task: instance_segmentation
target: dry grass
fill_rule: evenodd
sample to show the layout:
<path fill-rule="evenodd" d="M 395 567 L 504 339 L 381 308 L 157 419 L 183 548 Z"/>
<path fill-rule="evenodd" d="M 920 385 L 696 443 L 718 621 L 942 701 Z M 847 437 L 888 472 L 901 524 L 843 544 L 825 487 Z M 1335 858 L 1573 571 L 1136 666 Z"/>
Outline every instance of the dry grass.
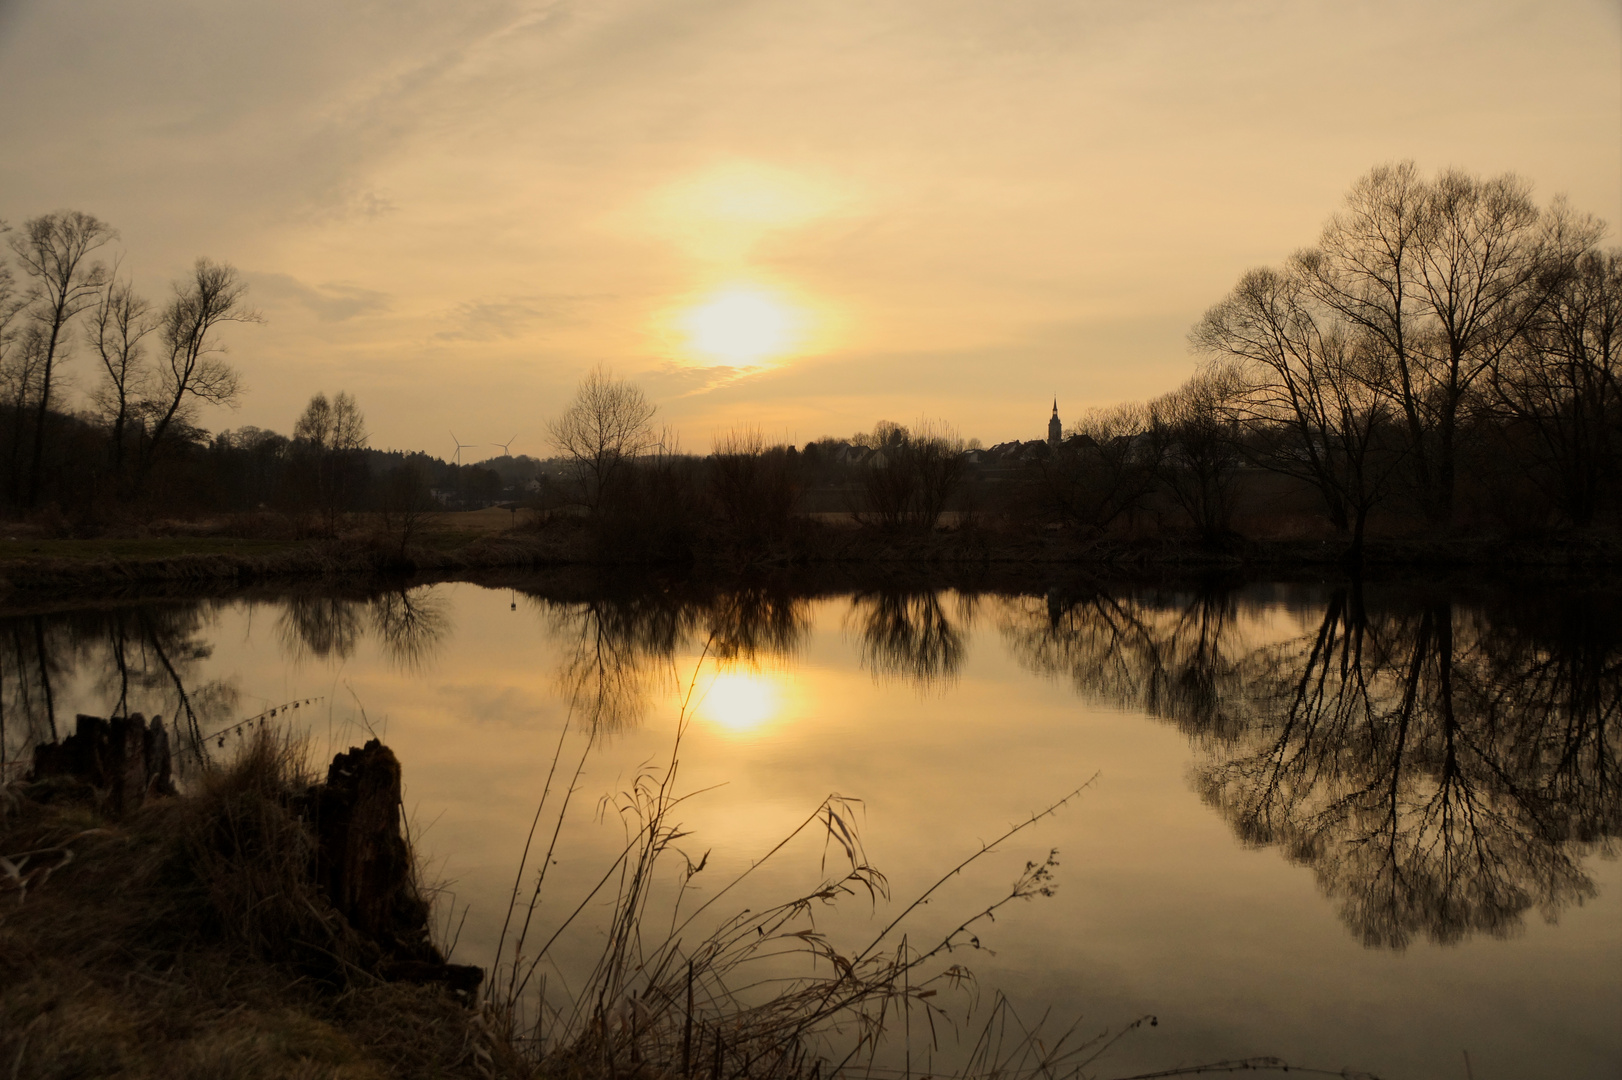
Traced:
<path fill-rule="evenodd" d="M 11 785 L 0 830 L 0 853 L 11 857 L 43 849 L 73 853 L 46 879 L 0 893 L 0 1073 L 14 1077 L 456 1077 L 525 1076 L 529 1070 L 485 1034 L 479 1017 L 439 988 L 385 982 L 368 973 L 377 949 L 348 928 L 310 879 L 314 838 L 295 810 L 309 783 L 296 746 L 262 735 L 229 767 L 210 771 L 188 797 L 155 802 L 118 823 L 99 820 L 61 787 Z"/>

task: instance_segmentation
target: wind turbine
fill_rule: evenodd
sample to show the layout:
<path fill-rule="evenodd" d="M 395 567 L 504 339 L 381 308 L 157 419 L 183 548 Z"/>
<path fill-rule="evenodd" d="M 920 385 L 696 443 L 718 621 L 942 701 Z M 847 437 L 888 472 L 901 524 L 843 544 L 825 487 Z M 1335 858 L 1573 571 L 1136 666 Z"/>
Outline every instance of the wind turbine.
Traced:
<path fill-rule="evenodd" d="M 455 461 L 457 465 L 461 465 L 460 456 L 462 449 L 475 446 L 478 444 L 462 444 L 452 431 L 452 439 L 456 446 L 455 457 Z"/>
<path fill-rule="evenodd" d="M 512 442 L 516 441 L 517 436 L 516 434 L 505 443 L 493 443 L 489 445 L 502 447 L 505 456 L 510 457 L 510 446 Z"/>

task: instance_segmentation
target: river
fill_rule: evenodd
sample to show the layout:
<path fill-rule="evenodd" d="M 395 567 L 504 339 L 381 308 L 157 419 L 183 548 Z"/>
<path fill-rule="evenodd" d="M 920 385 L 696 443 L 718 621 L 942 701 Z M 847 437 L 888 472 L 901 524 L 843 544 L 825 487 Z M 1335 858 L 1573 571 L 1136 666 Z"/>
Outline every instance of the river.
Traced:
<path fill-rule="evenodd" d="M 972 927 L 941 960 L 974 971 L 973 987 L 944 993 L 933 1052 L 922 1025 L 912 1031 L 916 1069 L 932 1052 L 946 1068 L 997 993 L 1022 1017 L 1097 1035 L 1154 1014 L 1088 1071 L 1103 1076 L 1263 1054 L 1388 1077 L 1616 1077 L 1622 1062 L 1622 595 L 1614 587 L 1349 581 L 1132 583 L 1074 579 L 993 588 L 578 580 L 560 576 L 504 582 L 259 591 L 205 599 L 93 598 L 0 612 L 0 699 L 8 760 L 80 713 L 142 712 L 176 722 L 191 755 L 226 757 L 250 718 L 305 736 L 313 764 L 375 733 L 403 760 L 413 841 L 440 893 L 438 912 L 462 962 L 490 964 L 547 772 L 560 763 L 541 836 L 578 766 L 538 920 L 548 928 L 587 893 L 623 846 L 637 779 L 664 776 L 680 729 L 676 841 L 648 921 L 666 927 L 677 891 L 689 911 L 757 861 L 833 795 L 837 818 L 857 829 L 853 852 L 888 881 L 889 901 L 860 892 L 812 912 L 831 941 L 861 942 L 985 842 L 1080 788 L 1079 794 L 949 880 L 903 927 L 913 948 L 926 947 L 1007 893 L 1026 865 L 1056 854 L 1050 893 L 1015 901 Z M 722 913 L 790 899 L 836 873 L 849 852 L 819 824 L 749 875 L 712 909 Z M 602 942 L 595 901 L 555 946 L 546 992 L 564 1000 Z"/>

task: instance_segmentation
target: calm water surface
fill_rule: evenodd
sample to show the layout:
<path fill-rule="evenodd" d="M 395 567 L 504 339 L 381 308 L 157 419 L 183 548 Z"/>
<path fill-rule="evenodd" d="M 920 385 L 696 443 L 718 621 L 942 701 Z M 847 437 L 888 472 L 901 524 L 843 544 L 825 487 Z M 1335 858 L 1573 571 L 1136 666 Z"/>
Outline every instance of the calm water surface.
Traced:
<path fill-rule="evenodd" d="M 932 941 L 1003 893 L 1027 861 L 1059 849 L 1058 893 L 1015 905 L 976 931 L 983 947 L 952 954 L 1033 1019 L 1049 1008 L 1095 1032 L 1157 1014 L 1098 1067 L 1104 1076 L 1258 1053 L 1389 1077 L 1466 1077 L 1465 1051 L 1474 1077 L 1616 1077 L 1622 1069 L 1622 879 L 1615 853 L 1622 807 L 1622 606 L 1611 589 L 1459 589 L 1433 585 L 1267 584 L 1175 588 L 1075 583 L 1023 594 L 924 590 L 844 592 L 668 586 L 595 591 L 557 581 L 497 589 L 456 582 L 389 591 L 97 605 L 0 617 L 0 696 L 8 758 L 78 712 L 142 711 L 177 718 L 216 756 L 221 732 L 255 713 L 309 734 L 316 755 L 380 734 L 403 760 L 417 844 L 447 888 L 442 913 L 464 921 L 456 959 L 489 963 L 541 785 L 554 757 L 585 765 L 549 887 L 558 911 L 571 908 L 625 842 L 614 798 L 669 758 L 684 699 L 692 720 L 679 749 L 684 851 L 708 864 L 692 883 L 701 898 L 756 861 L 832 792 L 858 800 L 867 853 L 903 904 L 1005 827 L 1091 780 L 1081 797 L 951 882 L 918 916 L 910 941 Z M 819 881 L 826 852 L 810 840 L 773 859 L 724 901 L 734 909 L 788 899 Z M 853 942 L 899 910 L 858 899 L 817 916 L 834 939 Z M 563 941 L 551 991 L 564 992 L 597 941 L 589 926 Z"/>

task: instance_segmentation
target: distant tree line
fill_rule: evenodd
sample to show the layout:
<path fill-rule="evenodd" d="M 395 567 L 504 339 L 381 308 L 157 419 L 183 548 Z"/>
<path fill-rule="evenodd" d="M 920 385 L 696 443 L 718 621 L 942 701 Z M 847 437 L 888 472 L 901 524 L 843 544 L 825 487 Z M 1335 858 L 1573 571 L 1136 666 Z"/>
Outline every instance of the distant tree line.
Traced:
<path fill-rule="evenodd" d="M 210 436 L 195 425 L 203 404 L 235 404 L 243 390 L 219 339 L 225 323 L 259 321 L 233 268 L 201 258 L 161 307 L 135 294 L 117 262 L 95 259 L 117 233 L 92 216 L 65 210 L 6 231 L 11 261 L 0 265 L 0 501 L 17 514 L 54 506 L 77 528 L 156 515 L 275 513 L 332 536 L 357 512 L 377 513 L 406 540 L 432 511 L 505 504 L 533 507 L 544 526 L 589 528 L 597 550 L 637 558 L 682 558 L 716 543 L 750 555 L 814 543 L 815 517 L 894 535 L 962 526 L 1019 537 L 1064 534 L 1082 540 L 1175 537 L 1218 548 L 1247 537 L 1338 536 L 1355 559 L 1368 536 L 1614 533 L 1622 510 L 1621 251 L 1601 249 L 1602 225 L 1559 200 L 1540 208 L 1523 180 L 1445 171 L 1429 179 L 1405 163 L 1376 168 L 1356 183 L 1317 241 L 1278 266 L 1249 270 L 1189 333 L 1201 363 L 1183 386 L 1154 400 L 1089 411 L 1057 441 L 1018 441 L 985 448 L 938 421 L 880 422 L 871 431 L 794 446 L 773 443 L 752 427 L 721 433 L 708 456 L 687 455 L 638 387 L 598 367 L 548 425 L 554 459 L 503 456 L 475 467 L 370 447 L 362 411 L 350 394 L 315 395 L 288 436 L 249 427 Z M 84 409 L 65 406 L 62 367 L 74 353 L 94 357 L 95 385 Z"/>

